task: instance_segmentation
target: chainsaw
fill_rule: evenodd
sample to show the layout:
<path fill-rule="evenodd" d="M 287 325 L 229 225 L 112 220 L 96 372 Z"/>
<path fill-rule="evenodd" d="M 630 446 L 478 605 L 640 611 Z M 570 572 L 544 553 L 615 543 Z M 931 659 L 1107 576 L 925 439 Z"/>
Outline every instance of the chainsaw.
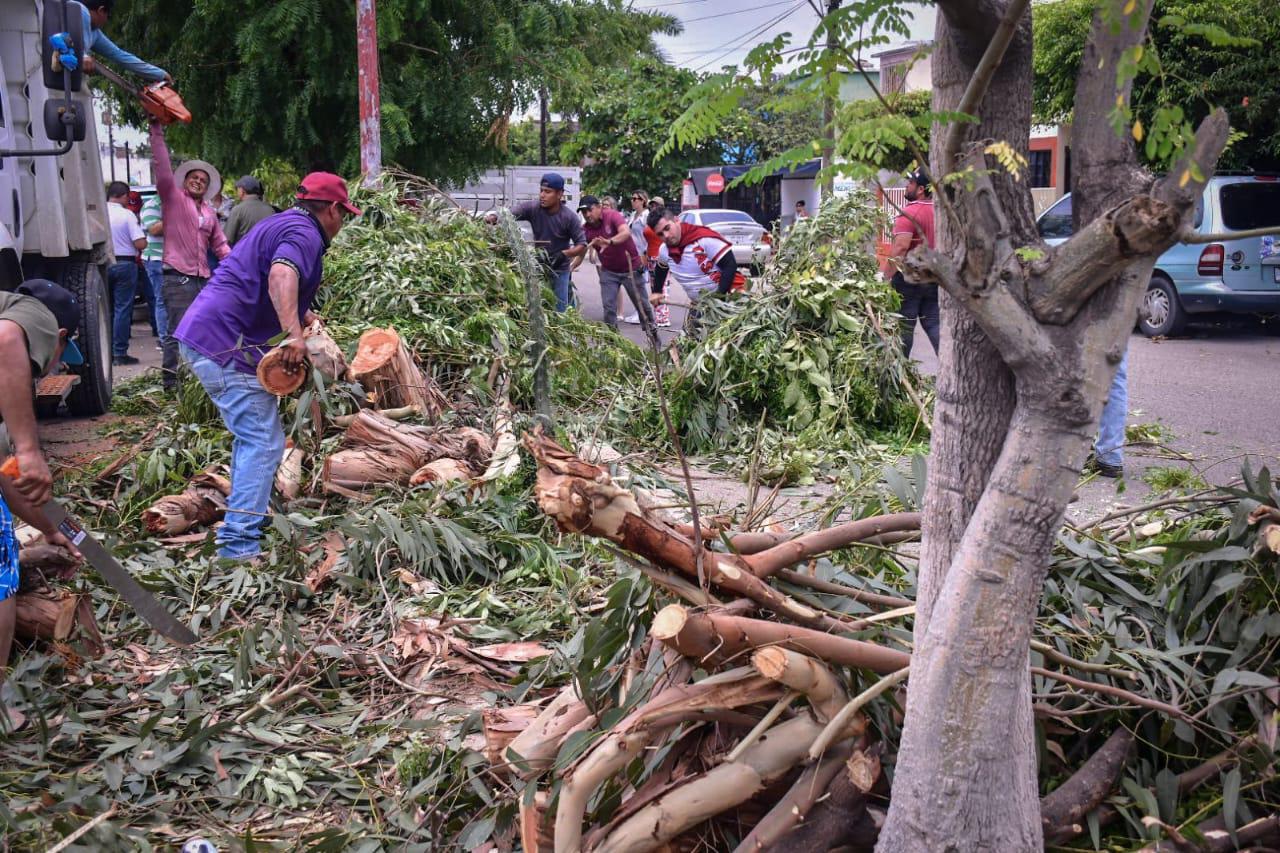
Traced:
<path fill-rule="evenodd" d="M 139 88 L 98 61 L 95 66 L 95 71 L 113 84 L 139 99 L 144 110 L 157 121 L 166 125 L 176 122 L 188 124 L 192 121 L 192 116 L 178 93 L 165 81 L 158 81 Z"/>

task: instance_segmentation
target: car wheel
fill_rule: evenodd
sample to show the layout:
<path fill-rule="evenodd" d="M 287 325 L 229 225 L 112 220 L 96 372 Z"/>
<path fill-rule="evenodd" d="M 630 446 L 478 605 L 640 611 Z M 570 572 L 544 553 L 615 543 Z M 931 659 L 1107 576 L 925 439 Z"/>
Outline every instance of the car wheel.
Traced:
<path fill-rule="evenodd" d="M 1180 302 L 1176 289 L 1171 281 L 1164 274 L 1156 273 L 1152 276 L 1139 309 L 1138 325 L 1140 330 L 1149 337 L 1165 336 L 1175 336 L 1181 333 L 1186 326 L 1187 316 Z"/>
<path fill-rule="evenodd" d="M 81 310 L 81 322 L 76 340 L 86 363 L 73 369 L 80 377 L 80 381 L 67 398 L 68 410 L 75 416 L 96 416 L 106 413 L 110 407 L 112 392 L 112 312 L 106 296 L 105 282 L 101 266 L 84 261 L 75 261 L 67 264 L 62 283 L 78 300 Z"/>

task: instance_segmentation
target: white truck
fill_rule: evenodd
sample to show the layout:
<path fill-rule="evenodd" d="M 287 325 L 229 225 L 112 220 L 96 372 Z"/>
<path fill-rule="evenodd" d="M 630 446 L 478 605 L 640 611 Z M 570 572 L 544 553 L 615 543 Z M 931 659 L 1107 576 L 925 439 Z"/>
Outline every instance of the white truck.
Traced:
<path fill-rule="evenodd" d="M 109 409 L 112 389 L 111 310 L 106 284 L 106 268 L 113 259 L 103 180 L 88 85 L 79 72 L 64 71 L 54 60 L 54 33 L 70 33 L 70 47 L 82 64 L 84 40 L 78 6 L 61 0 L 0 0 L 0 290 L 14 290 L 26 277 L 55 280 L 75 294 L 83 311 L 77 341 L 86 359 L 65 402 L 73 415 L 100 415 Z"/>

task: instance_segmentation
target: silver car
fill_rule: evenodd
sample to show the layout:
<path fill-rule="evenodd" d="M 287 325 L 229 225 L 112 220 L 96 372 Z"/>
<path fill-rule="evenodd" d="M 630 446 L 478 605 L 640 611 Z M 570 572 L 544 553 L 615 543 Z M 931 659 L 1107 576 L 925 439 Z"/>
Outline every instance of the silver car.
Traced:
<path fill-rule="evenodd" d="M 680 221 L 709 227 L 732 243 L 735 260 L 740 267 L 758 267 L 766 263 L 773 253 L 772 239 L 768 231 L 745 212 L 728 209 L 696 209 L 684 211 L 679 217 Z"/>

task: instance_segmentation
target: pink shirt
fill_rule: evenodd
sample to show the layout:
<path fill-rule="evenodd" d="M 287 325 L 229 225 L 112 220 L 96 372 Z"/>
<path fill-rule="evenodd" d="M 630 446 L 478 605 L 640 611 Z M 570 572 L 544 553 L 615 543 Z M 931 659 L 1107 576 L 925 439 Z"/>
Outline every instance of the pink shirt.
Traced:
<path fill-rule="evenodd" d="M 176 184 L 169 153 L 165 142 L 163 128 L 158 124 L 152 124 L 150 136 L 156 180 L 157 193 L 161 200 L 164 231 L 163 264 L 183 274 L 205 278 L 211 276 L 207 255 L 211 248 L 217 258 L 224 259 L 230 252 L 230 247 L 222 230 L 214 208 L 206 201 L 196 202 L 184 188 Z"/>
<path fill-rule="evenodd" d="M 923 232 L 928 248 L 935 248 L 934 206 L 931 199 L 923 199 L 910 202 L 903 208 L 903 213 L 896 218 L 893 230 L 893 235 L 908 234 L 912 237 L 910 249 L 913 249 L 921 243 L 920 232 Z"/>

